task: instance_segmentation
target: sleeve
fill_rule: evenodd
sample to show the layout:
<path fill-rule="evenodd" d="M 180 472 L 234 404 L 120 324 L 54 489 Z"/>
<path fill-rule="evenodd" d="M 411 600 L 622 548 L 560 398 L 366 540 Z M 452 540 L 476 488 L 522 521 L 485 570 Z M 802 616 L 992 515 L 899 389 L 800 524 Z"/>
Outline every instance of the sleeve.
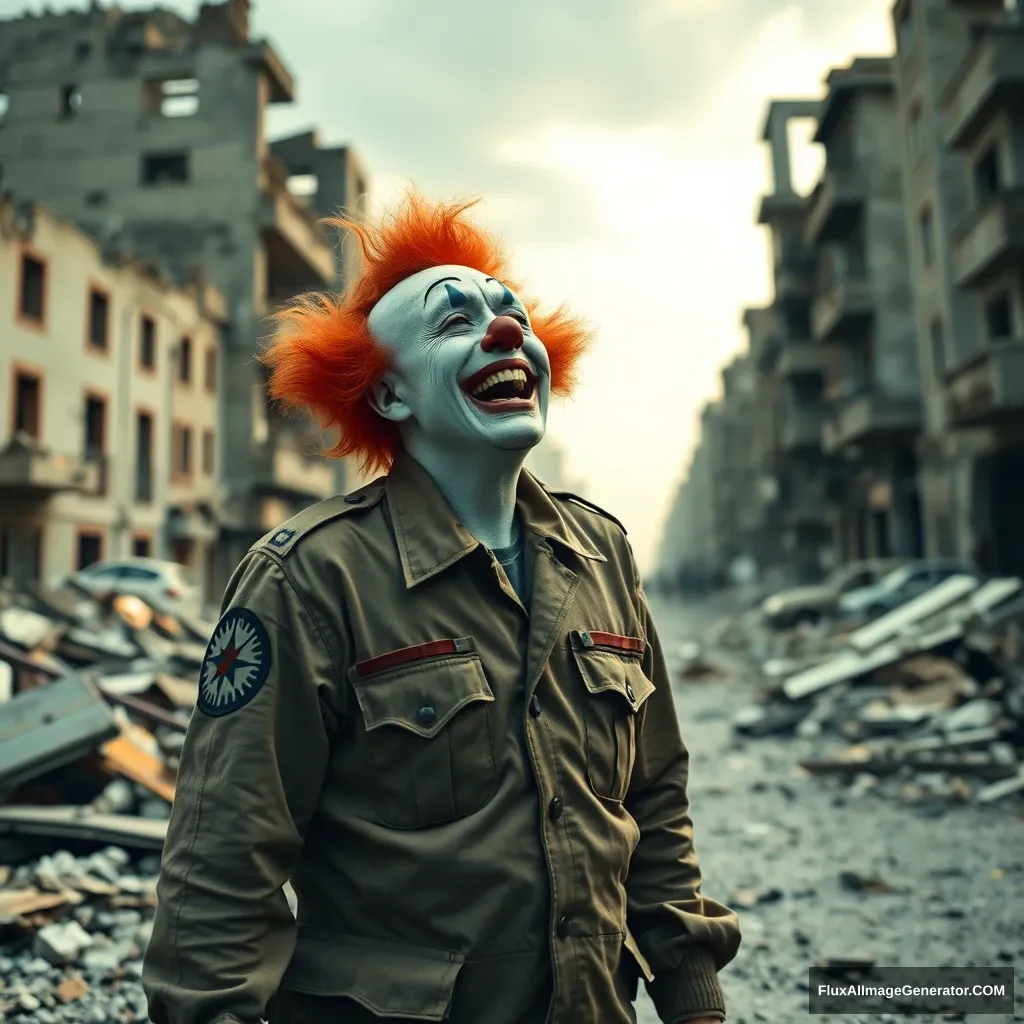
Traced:
<path fill-rule="evenodd" d="M 643 669 L 656 688 L 642 710 L 635 765 L 625 805 L 639 826 L 641 838 L 630 865 L 627 887 L 627 910 L 630 928 L 655 977 L 646 987 L 663 1023 L 673 1024 L 704 1016 L 725 1018 L 725 1003 L 716 973 L 735 957 L 741 940 L 738 919 L 734 911 L 701 895 L 701 873 L 693 841 L 693 828 L 687 795 L 689 755 L 680 734 L 669 674 L 653 620 L 639 581 L 634 572 L 634 590 L 647 643 Z"/>
<path fill-rule="evenodd" d="M 201 669 L 198 702 L 186 735 L 157 888 L 157 910 L 142 972 L 152 1024 L 259 1024 L 295 949 L 295 925 L 282 887 L 291 875 L 317 805 L 328 759 L 331 712 L 327 692 L 340 676 L 324 635 L 280 561 L 259 551 L 248 553 L 228 584 L 220 617 Z"/>

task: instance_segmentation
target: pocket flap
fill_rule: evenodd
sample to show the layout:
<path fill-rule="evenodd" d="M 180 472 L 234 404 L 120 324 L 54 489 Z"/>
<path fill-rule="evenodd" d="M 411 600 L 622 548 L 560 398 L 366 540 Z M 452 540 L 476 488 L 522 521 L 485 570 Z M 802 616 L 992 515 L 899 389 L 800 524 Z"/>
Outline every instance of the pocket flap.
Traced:
<path fill-rule="evenodd" d="M 457 976 L 464 961 L 463 953 L 341 935 L 326 935 L 300 930 L 294 953 L 281 984 L 281 988 L 314 996 L 350 998 L 378 1016 L 442 1022 L 447 1017 Z"/>
<path fill-rule="evenodd" d="M 573 647 L 573 652 L 588 691 L 593 694 L 613 692 L 621 696 L 632 711 L 636 713 L 654 691 L 654 685 L 644 674 L 638 660 L 596 647 Z"/>
<path fill-rule="evenodd" d="M 460 709 L 473 701 L 494 701 L 494 696 L 487 682 L 479 656 L 474 650 L 467 653 L 427 660 L 420 658 L 404 663 L 398 668 L 362 677 L 354 670 L 350 675 L 368 731 L 387 725 L 396 725 L 425 738 L 432 738 L 440 732 Z"/>
<path fill-rule="evenodd" d="M 655 978 L 647 960 L 640 951 L 638 946 L 631 932 L 627 929 L 624 935 L 624 946 L 632 955 L 636 961 L 646 981 L 651 983 Z"/>

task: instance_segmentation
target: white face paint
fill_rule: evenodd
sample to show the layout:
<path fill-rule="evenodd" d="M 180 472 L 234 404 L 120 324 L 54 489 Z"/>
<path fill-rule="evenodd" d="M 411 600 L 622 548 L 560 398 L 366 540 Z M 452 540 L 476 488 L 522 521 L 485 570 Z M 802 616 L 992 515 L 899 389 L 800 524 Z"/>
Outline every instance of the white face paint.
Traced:
<path fill-rule="evenodd" d="M 499 281 L 464 266 L 448 265 L 426 269 L 400 282 L 379 301 L 369 316 L 370 334 L 392 355 L 392 368 L 370 396 L 374 408 L 383 416 L 421 434 L 417 442 L 462 447 L 477 444 L 512 450 L 534 447 L 544 435 L 550 390 L 550 364 L 543 343 L 533 334 L 524 304 Z"/>

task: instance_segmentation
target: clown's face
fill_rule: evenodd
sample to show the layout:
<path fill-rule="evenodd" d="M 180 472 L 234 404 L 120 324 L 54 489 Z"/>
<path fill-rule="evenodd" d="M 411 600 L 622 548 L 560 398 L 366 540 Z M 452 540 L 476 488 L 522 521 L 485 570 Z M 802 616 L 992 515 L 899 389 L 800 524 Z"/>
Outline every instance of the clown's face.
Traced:
<path fill-rule="evenodd" d="M 392 367 L 370 396 L 375 409 L 388 419 L 401 424 L 404 433 L 416 431 L 418 441 L 462 448 L 475 444 L 508 450 L 530 449 L 543 438 L 550 391 L 550 366 L 544 346 L 532 331 L 524 304 L 502 283 L 466 266 L 448 265 L 426 269 L 400 282 L 378 302 L 368 318 L 372 337 L 392 354 Z"/>

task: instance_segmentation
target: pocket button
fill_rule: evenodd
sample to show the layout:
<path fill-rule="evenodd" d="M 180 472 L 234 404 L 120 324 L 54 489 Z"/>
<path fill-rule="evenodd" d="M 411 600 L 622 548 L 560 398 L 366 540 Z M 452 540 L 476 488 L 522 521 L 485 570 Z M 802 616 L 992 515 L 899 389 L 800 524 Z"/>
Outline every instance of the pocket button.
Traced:
<path fill-rule="evenodd" d="M 420 708 L 417 714 L 417 722 L 424 727 L 428 727 L 435 723 L 437 717 L 435 709 L 431 706 L 425 706 Z"/>
<path fill-rule="evenodd" d="M 563 803 L 560 797 L 555 796 L 552 800 L 549 807 L 549 811 L 550 815 L 553 820 L 558 820 L 561 816 L 563 812 Z"/>
<path fill-rule="evenodd" d="M 631 684 L 627 681 L 625 688 L 627 696 L 631 703 L 635 703 L 635 694 Z"/>

